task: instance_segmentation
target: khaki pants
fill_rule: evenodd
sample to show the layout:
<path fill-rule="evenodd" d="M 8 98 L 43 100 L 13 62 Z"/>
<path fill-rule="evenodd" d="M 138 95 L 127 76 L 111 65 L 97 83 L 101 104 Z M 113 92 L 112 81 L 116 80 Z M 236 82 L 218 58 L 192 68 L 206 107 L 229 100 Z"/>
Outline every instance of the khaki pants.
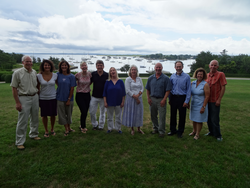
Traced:
<path fill-rule="evenodd" d="M 39 132 L 38 133 L 39 117 L 39 98 L 37 94 L 33 96 L 19 96 L 19 100 L 22 106 L 22 108 L 21 112 L 18 112 L 18 121 L 16 129 L 16 145 L 22 145 L 24 144 L 26 140 L 26 135 L 28 122 L 29 116 L 30 118 L 30 129 L 29 136 L 30 138 L 34 138 L 38 136 Z"/>
<path fill-rule="evenodd" d="M 160 102 L 161 102 L 163 98 L 159 98 L 151 97 L 152 103 L 152 105 L 150 107 L 151 118 L 153 125 L 153 129 L 157 131 L 161 134 L 165 134 L 166 117 L 166 103 L 164 107 L 161 107 Z M 159 112 L 159 124 L 158 121 L 158 110 Z"/>
<path fill-rule="evenodd" d="M 68 106 L 67 107 L 66 102 L 62 101 L 57 101 L 58 118 L 58 123 L 61 125 L 72 124 L 72 115 L 74 103 L 74 101 L 70 101 L 70 105 Z"/>

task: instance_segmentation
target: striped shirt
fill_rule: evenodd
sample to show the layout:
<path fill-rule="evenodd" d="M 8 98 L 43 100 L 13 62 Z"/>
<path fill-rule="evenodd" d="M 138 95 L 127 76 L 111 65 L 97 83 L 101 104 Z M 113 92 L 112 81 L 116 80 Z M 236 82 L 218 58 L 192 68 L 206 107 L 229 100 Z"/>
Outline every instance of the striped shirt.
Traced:
<path fill-rule="evenodd" d="M 227 84 L 226 77 L 225 79 L 225 74 L 222 72 L 216 71 L 216 73 L 209 73 L 207 74 L 207 78 L 206 82 L 209 84 L 210 88 L 210 97 L 208 102 L 216 102 L 218 99 L 220 95 L 221 90 L 221 86 L 223 86 Z"/>

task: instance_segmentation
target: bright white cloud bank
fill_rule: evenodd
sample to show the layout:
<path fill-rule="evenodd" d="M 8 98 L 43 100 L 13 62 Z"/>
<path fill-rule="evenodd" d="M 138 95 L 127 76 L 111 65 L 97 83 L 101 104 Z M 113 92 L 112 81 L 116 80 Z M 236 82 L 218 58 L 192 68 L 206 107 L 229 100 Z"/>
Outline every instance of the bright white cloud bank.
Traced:
<path fill-rule="evenodd" d="M 218 54 L 221 50 L 226 49 L 232 54 L 246 53 L 249 54 L 250 45 L 249 36 L 250 25 L 249 22 L 250 14 L 246 5 L 249 1 L 241 1 L 245 3 L 238 4 L 233 1 L 214 0 L 206 1 L 199 1 L 191 0 L 187 1 L 181 0 L 150 1 L 142 0 L 109 0 L 105 1 L 97 0 L 93 1 L 79 0 L 68 8 L 67 14 L 64 13 L 67 7 L 64 7 L 64 11 L 59 11 L 60 7 L 64 5 L 63 1 L 58 1 L 58 10 L 48 15 L 53 9 L 49 10 L 43 15 L 37 16 L 36 23 L 31 23 L 26 20 L 10 19 L 0 13 L 0 22 L 1 26 L 0 35 L 0 49 L 5 51 L 24 52 L 30 52 L 35 50 L 37 52 L 81 52 L 86 51 L 96 53 L 151 53 L 178 54 L 183 53 L 196 54 L 202 51 L 210 51 Z M 190 35 L 189 39 L 186 35 Z"/>

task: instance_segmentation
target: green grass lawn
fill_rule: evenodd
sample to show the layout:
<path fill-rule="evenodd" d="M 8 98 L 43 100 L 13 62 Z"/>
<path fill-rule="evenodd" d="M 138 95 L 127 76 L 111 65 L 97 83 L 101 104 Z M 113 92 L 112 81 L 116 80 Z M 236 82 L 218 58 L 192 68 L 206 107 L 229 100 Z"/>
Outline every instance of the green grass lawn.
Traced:
<path fill-rule="evenodd" d="M 74 106 L 72 127 L 76 132 L 70 133 L 68 137 L 63 137 L 64 127 L 56 123 L 55 127 L 56 137 L 43 138 L 44 128 L 40 117 L 39 132 L 42 140 L 38 141 L 31 140 L 28 136 L 25 145 L 26 149 L 22 151 L 17 150 L 15 144 L 15 133 L 17 118 L 17 113 L 9 84 L 0 84 L 0 124 L 1 128 L 0 137 L 0 187 L 124 187 L 228 187 L 250 187 L 250 149 L 249 145 L 250 135 L 249 127 L 250 117 L 250 81 L 229 80 L 222 102 L 220 117 L 221 117 L 221 130 L 223 138 L 223 142 L 218 142 L 215 138 L 202 136 L 208 131 L 206 123 L 202 129 L 200 139 L 196 141 L 188 135 L 192 130 L 192 123 L 187 116 L 186 128 L 182 139 L 178 139 L 176 136 L 160 138 L 156 135 L 151 135 L 152 124 L 150 120 L 149 107 L 146 98 L 146 92 L 143 93 L 144 111 L 144 125 L 142 129 L 146 135 L 136 133 L 134 136 L 130 135 L 129 129 L 123 126 L 121 135 L 114 131 L 110 134 L 106 134 L 107 126 L 105 122 L 105 131 L 91 131 L 90 116 L 87 119 L 88 134 L 83 134 L 78 130 L 80 113 L 77 105 Z M 166 130 L 168 133 L 170 112 L 168 105 Z M 145 85 L 147 80 L 143 80 Z"/>

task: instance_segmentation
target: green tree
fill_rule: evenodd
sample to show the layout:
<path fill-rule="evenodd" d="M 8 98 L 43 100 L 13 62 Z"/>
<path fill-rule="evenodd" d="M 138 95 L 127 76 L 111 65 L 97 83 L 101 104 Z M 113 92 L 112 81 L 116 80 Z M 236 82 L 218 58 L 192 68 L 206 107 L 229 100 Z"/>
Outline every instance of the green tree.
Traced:
<path fill-rule="evenodd" d="M 219 59 L 218 58 L 217 56 L 212 54 L 212 53 L 208 51 L 206 52 L 202 51 L 202 53 L 201 51 L 199 55 L 198 53 L 196 60 L 196 63 L 192 64 L 190 70 L 191 73 L 195 73 L 193 72 L 198 68 L 202 67 L 203 68 L 207 71 L 209 71 L 209 66 L 208 66 L 211 60 L 215 59 Z"/>
<path fill-rule="evenodd" d="M 121 70 L 120 68 L 121 72 L 126 72 L 127 73 L 130 67 L 130 65 L 129 64 L 125 64 L 122 68 L 121 66 Z"/>

